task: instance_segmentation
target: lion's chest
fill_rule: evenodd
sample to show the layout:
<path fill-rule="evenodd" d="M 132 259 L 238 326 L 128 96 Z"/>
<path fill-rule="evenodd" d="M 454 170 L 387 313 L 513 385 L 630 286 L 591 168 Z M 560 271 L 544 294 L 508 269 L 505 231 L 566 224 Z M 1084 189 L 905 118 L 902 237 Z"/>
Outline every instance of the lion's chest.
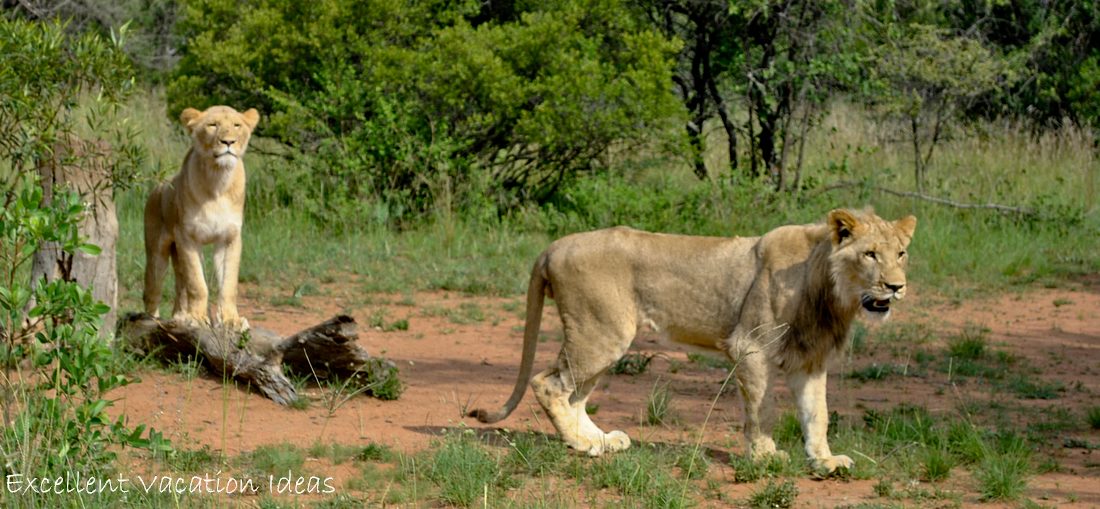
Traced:
<path fill-rule="evenodd" d="M 243 216 L 231 201 L 222 199 L 208 202 L 188 216 L 182 223 L 184 234 L 199 244 L 225 243 L 239 236 L 243 223 Z"/>

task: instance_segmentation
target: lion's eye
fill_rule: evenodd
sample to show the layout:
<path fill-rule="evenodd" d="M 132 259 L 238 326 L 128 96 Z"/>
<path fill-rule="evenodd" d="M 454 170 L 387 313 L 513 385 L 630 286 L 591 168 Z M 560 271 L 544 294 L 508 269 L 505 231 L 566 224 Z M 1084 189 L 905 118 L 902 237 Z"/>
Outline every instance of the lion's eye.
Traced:
<path fill-rule="evenodd" d="M 900 258 L 898 259 L 905 257 L 907 253 L 905 251 L 900 251 L 898 257 Z"/>
<path fill-rule="evenodd" d="M 241 126 L 241 124 L 239 123 L 235 123 L 234 126 L 236 128 L 240 128 Z"/>
<path fill-rule="evenodd" d="M 876 260 L 876 253 L 873 251 L 868 251 L 864 253 L 864 257 L 865 256 L 872 260 Z"/>
<path fill-rule="evenodd" d="M 212 128 L 216 128 L 217 126 L 217 124 L 215 123 L 211 123 L 207 124 L 207 127 Z"/>

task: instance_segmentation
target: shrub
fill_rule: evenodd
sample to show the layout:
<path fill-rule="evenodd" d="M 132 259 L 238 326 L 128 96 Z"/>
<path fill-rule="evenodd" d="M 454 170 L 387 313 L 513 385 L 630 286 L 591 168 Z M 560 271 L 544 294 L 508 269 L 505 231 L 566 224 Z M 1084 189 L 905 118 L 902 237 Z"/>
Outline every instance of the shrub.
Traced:
<path fill-rule="evenodd" d="M 459 210 L 486 220 L 526 199 L 543 200 L 595 162 L 614 142 L 634 143 L 668 131 L 664 123 L 674 119 L 680 107 L 668 86 L 673 42 L 625 17 L 617 0 L 606 4 L 564 0 L 531 6 L 510 20 L 472 26 L 465 18 L 477 13 L 477 3 L 428 1 L 411 3 L 345 0 L 303 3 L 284 0 L 262 0 L 241 11 L 232 0 L 189 0 L 179 25 L 187 40 L 186 51 L 168 86 L 169 113 L 223 101 L 262 108 L 269 120 L 260 130 L 293 148 L 290 186 L 297 186 L 303 207 L 330 225 L 400 224 L 415 220 L 424 212 Z M 246 60 L 236 53 L 245 44 L 250 48 Z"/>
<path fill-rule="evenodd" d="M 57 189 L 48 201 L 36 176 L 38 165 L 54 156 L 54 144 L 73 135 L 82 119 L 86 127 L 100 135 L 120 134 L 123 142 L 115 146 L 111 164 L 116 184 L 129 183 L 133 166 L 122 159 L 138 155 L 125 144 L 126 135 L 113 130 L 110 112 L 128 92 L 132 75 L 117 40 L 109 42 L 94 35 L 67 35 L 60 23 L 31 23 L 0 15 L 0 54 L 4 55 L 5 71 L 0 73 L 0 125 L 7 126 L 0 135 L 0 272 L 7 275 L 0 284 L 0 364 L 15 373 L 0 380 L 0 409 L 8 425 L 0 433 L 0 450 L 4 451 L 5 472 L 30 477 L 48 476 L 76 470 L 92 475 L 109 474 L 120 447 L 133 446 L 164 453 L 172 449 L 160 434 L 141 425 L 129 429 L 124 415 L 112 419 L 106 410 L 113 405 L 106 393 L 130 383 L 114 351 L 100 337 L 101 317 L 110 309 L 66 276 L 32 286 L 24 279 L 32 254 L 47 241 L 72 257 L 77 251 L 96 255 L 100 249 L 81 240 L 78 225 L 86 211 L 79 195 Z M 74 111 L 80 95 L 96 93 L 83 117 Z"/>

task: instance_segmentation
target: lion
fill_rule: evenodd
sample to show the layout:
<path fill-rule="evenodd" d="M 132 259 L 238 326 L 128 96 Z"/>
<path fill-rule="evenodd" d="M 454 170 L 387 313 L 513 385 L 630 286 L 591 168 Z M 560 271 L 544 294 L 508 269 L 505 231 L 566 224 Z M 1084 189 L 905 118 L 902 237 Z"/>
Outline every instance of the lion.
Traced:
<path fill-rule="evenodd" d="M 744 402 L 746 438 L 751 459 L 760 459 L 778 453 L 769 429 L 763 428 L 761 418 L 773 373 L 783 373 L 796 401 L 808 458 L 814 471 L 831 472 L 854 465 L 849 457 L 832 453 L 827 442 L 826 360 L 844 347 L 851 322 L 861 309 L 870 318 L 883 320 L 906 292 L 907 249 L 917 224 L 914 215 L 888 222 L 868 210 L 837 209 L 829 212 L 824 223 L 780 226 L 760 237 L 704 237 L 651 233 L 623 227 L 573 234 L 553 242 L 535 261 L 528 287 L 524 339 L 519 377 L 510 397 L 498 413 L 475 410 L 468 415 L 488 424 L 511 415 L 524 395 L 529 380 L 535 396 L 566 445 L 593 456 L 629 448 L 631 439 L 622 431 L 603 432 L 586 414 L 586 403 L 602 374 L 625 353 L 642 326 L 665 331 L 671 340 L 725 352 L 735 363 L 734 374 Z M 564 332 L 563 346 L 554 365 L 530 378 L 545 296 L 556 300 Z"/>
<path fill-rule="evenodd" d="M 147 313 L 157 317 L 164 275 L 170 260 L 174 270 L 176 290 L 172 319 L 189 323 L 209 324 L 207 288 L 202 266 L 202 246 L 214 244 L 215 285 L 219 288 L 216 321 L 231 328 L 248 329 L 247 321 L 239 316 L 236 304 L 245 193 L 245 170 L 242 158 L 247 148 L 252 131 L 260 120 L 256 108 L 241 113 L 227 106 L 213 106 L 201 112 L 192 108 L 183 109 L 180 118 L 192 138 L 192 144 L 185 157 L 180 170 L 172 179 L 157 186 L 147 200 L 144 213 L 146 264 L 143 301 Z"/>

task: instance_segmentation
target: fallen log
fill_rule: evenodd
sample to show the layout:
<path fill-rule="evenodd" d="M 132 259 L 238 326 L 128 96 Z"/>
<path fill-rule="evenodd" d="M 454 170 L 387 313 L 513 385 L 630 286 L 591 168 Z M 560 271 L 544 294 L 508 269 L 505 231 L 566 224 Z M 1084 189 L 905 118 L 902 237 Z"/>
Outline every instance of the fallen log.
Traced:
<path fill-rule="evenodd" d="M 217 375 L 235 378 L 246 382 L 280 405 L 291 405 L 299 396 L 283 369 L 284 364 L 291 373 L 307 376 L 317 382 L 335 379 L 351 380 L 367 394 L 384 399 L 396 399 L 401 390 L 397 367 L 390 361 L 370 356 L 357 342 L 357 325 L 351 316 L 339 315 L 285 338 L 269 330 L 255 327 L 243 332 L 216 325 L 193 325 L 171 320 L 160 320 L 145 313 L 129 313 L 119 320 L 117 335 L 124 347 L 142 355 L 152 355 L 166 362 L 178 362 L 191 358 L 199 359 Z"/>

